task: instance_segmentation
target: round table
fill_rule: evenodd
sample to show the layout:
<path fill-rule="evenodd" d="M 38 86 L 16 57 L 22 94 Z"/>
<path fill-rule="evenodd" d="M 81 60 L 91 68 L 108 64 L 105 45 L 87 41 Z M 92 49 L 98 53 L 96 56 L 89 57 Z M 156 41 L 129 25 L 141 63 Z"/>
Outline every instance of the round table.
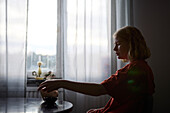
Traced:
<path fill-rule="evenodd" d="M 0 98 L 0 112 L 5 112 L 3 113 L 10 112 L 14 112 L 18 113 L 16 112 L 31 113 L 29 112 L 34 113 L 68 113 L 72 110 L 73 106 L 73 104 L 72 103 L 67 101 L 63 101 L 61 102 L 57 101 L 53 104 L 48 104 L 44 102 L 41 98 Z"/>
<path fill-rule="evenodd" d="M 71 112 L 72 108 L 73 108 L 73 104 L 67 101 L 63 101 L 62 104 L 58 104 L 60 103 L 57 101 L 55 101 L 57 102 L 52 105 L 45 102 L 43 102 L 40 106 L 39 111 L 41 111 L 41 113 L 67 113 Z"/>

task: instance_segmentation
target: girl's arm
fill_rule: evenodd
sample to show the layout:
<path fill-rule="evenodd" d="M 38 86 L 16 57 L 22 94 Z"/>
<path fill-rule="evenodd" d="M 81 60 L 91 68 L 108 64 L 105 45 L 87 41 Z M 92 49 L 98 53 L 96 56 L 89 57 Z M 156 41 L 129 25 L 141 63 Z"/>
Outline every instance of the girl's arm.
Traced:
<path fill-rule="evenodd" d="M 51 81 L 46 81 L 41 84 L 40 85 L 38 89 L 39 90 L 43 89 L 44 90 L 48 92 L 50 92 L 54 90 L 58 90 L 59 88 L 63 88 L 77 92 L 93 96 L 98 96 L 102 95 L 107 94 L 107 92 L 104 87 L 103 85 L 95 83 L 90 83 L 76 82 L 65 80 L 49 80 Z"/>

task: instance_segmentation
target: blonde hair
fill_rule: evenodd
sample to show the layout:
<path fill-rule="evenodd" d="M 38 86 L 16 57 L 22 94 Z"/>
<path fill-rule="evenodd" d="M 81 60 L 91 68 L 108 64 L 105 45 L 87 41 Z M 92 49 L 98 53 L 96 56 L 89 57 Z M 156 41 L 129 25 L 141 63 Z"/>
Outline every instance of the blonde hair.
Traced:
<path fill-rule="evenodd" d="M 141 32 L 135 27 L 129 26 L 125 26 L 127 27 L 124 27 L 120 29 L 113 34 L 113 37 L 117 37 L 122 39 L 128 42 L 129 44 L 129 51 L 128 56 L 130 60 L 144 60 L 150 57 L 151 55 L 150 50 L 147 46 L 144 38 Z"/>

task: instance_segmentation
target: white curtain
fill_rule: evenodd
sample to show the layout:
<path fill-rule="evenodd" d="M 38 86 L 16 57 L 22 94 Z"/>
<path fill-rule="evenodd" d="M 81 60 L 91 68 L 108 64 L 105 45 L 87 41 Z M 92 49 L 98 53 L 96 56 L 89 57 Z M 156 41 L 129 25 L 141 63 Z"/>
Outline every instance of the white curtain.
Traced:
<path fill-rule="evenodd" d="M 58 33 L 57 50 L 57 66 L 58 66 L 57 70 L 65 79 L 84 82 L 95 82 L 99 83 L 110 76 L 110 74 L 116 72 L 111 70 L 116 70 L 122 66 L 121 62 L 117 62 L 115 54 L 112 53 L 113 43 L 112 34 L 119 28 L 123 26 L 132 24 L 133 18 L 130 18 L 132 13 L 131 7 L 132 0 L 65 0 L 60 0 L 65 2 L 63 5 L 65 10 L 61 10 L 61 16 L 60 21 L 60 28 L 63 24 L 63 29 L 56 28 L 62 33 Z M 23 97 L 25 92 L 24 93 L 25 83 L 25 69 L 26 45 L 27 7 L 27 0 L 0 0 L 0 81 L 0 97 Z M 65 99 L 72 101 L 74 105 L 73 113 L 82 113 L 86 111 L 91 108 L 95 108 L 102 107 L 108 102 L 109 96 L 104 96 L 96 97 L 88 96 L 66 90 L 65 93 Z"/>
<path fill-rule="evenodd" d="M 111 32 L 110 23 L 111 25 L 110 18 L 110 0 L 107 1 L 103 0 L 67 0 L 67 20 L 66 18 L 67 27 L 65 30 L 67 34 L 66 38 L 65 49 L 64 75 L 65 79 L 76 81 L 85 82 L 94 82 L 99 83 L 110 76 L 111 72 L 111 35 L 110 30 Z M 74 106 L 73 113 L 83 113 L 89 109 L 94 107 L 103 107 L 106 103 L 108 99 L 108 96 L 93 97 L 69 91 L 65 91 L 65 96 L 66 100 L 73 102 Z"/>
<path fill-rule="evenodd" d="M 64 33 L 65 33 L 63 42 L 64 46 L 63 51 L 64 49 L 64 56 L 63 54 L 64 60 L 64 67 L 63 74 L 65 79 L 70 80 L 82 82 L 94 82 L 99 83 L 107 78 L 118 69 L 125 65 L 125 64 L 118 60 L 115 55 L 112 51 L 113 43 L 112 34 L 118 29 L 123 26 L 131 24 L 131 17 L 130 19 L 131 11 L 130 6 L 132 1 L 128 0 L 80 0 L 82 1 L 76 0 L 67 0 L 67 3 L 65 11 L 65 16 L 63 20 L 65 20 L 64 29 Z M 71 91 L 65 90 L 65 99 L 73 102 L 74 106 L 73 113 L 84 113 L 88 110 L 92 108 L 97 108 L 104 107 L 110 97 L 107 95 L 97 97 L 89 96 L 77 93 Z M 111 59 L 114 58 L 114 60 Z"/>
<path fill-rule="evenodd" d="M 27 1 L 25 0 L 0 0 L 0 81 L 1 79 L 0 85 L 0 89 L 1 89 L 0 93 L 0 97 L 24 97 L 25 79 L 25 58 L 26 30 L 26 25 L 27 5 Z"/>
<path fill-rule="evenodd" d="M 125 26 L 129 25 L 133 26 L 133 0 L 116 0 L 115 4 L 116 6 L 116 13 L 115 11 L 116 15 L 115 13 L 116 17 L 116 30 L 117 30 L 122 27 Z M 120 59 L 117 59 L 117 69 L 119 69 L 126 65 L 127 63 L 122 62 Z"/>

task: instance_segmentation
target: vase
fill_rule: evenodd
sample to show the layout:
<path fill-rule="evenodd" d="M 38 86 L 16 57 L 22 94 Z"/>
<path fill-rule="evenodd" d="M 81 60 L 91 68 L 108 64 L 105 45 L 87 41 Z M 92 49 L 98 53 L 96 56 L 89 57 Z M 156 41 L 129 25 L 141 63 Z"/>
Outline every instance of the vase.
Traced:
<path fill-rule="evenodd" d="M 38 77 L 40 77 L 42 73 L 40 66 L 39 65 L 38 72 Z"/>

